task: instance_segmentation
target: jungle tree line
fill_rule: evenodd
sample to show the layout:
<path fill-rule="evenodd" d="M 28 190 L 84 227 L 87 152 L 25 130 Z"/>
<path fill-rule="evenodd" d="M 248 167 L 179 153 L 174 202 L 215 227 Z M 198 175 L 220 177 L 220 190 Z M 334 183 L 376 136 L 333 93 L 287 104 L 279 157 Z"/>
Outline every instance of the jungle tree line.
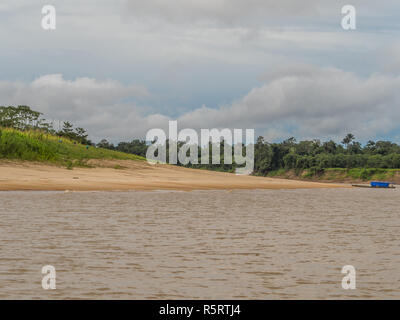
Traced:
<path fill-rule="evenodd" d="M 255 145 L 255 174 L 265 175 L 272 170 L 284 169 L 300 171 L 306 169 L 310 169 L 317 173 L 321 173 L 328 168 L 389 168 L 396 169 L 400 168 L 400 146 L 395 143 L 388 141 L 368 141 L 364 146 L 359 142 L 356 141 L 354 135 L 349 133 L 339 144 L 332 140 L 322 142 L 317 139 L 297 142 L 295 138 L 290 138 L 280 143 L 269 143 L 265 141 L 263 137 L 259 137 Z"/>
<path fill-rule="evenodd" d="M 400 145 L 389 141 L 369 141 L 364 145 L 356 141 L 354 135 L 350 133 L 346 135 L 340 143 L 331 140 L 323 142 L 317 139 L 313 140 L 306 140 L 297 142 L 294 136 L 279 143 L 268 143 L 262 136 L 258 137 L 254 146 L 254 174 L 259 175 L 265 175 L 269 172 L 281 169 L 300 171 L 306 169 L 310 169 L 317 173 L 321 173 L 328 168 L 387 168 L 400 169 Z M 136 139 L 130 142 L 120 142 L 115 146 L 104 139 L 97 146 L 109 149 L 146 156 L 148 144 L 143 140 Z M 224 142 L 220 141 L 220 146 L 221 164 L 217 165 L 213 164 L 200 164 L 201 149 L 198 145 L 199 164 L 189 164 L 185 167 L 200 168 L 213 170 L 233 172 L 236 168 L 236 164 L 225 164 L 223 159 L 224 155 Z M 246 147 L 243 145 L 243 155 L 246 151 Z M 178 149 L 184 144 L 178 143 Z"/>
<path fill-rule="evenodd" d="M 356 141 L 354 134 L 347 134 L 339 144 L 333 140 L 321 141 L 319 139 L 299 141 L 292 137 L 279 143 L 269 143 L 261 136 L 257 138 L 254 147 L 254 175 L 265 175 L 272 171 L 282 169 L 299 171 L 306 169 L 311 169 L 317 173 L 327 168 L 387 168 L 400 169 L 400 145 L 389 141 L 369 141 L 364 145 Z M 83 144 L 92 144 L 85 129 L 79 127 L 75 128 L 70 122 L 64 121 L 61 128 L 55 130 L 53 123 L 43 118 L 41 113 L 33 110 L 27 106 L 9 107 L 0 106 L 0 127 L 12 128 L 23 131 L 30 130 L 40 130 L 61 137 L 65 137 Z M 143 140 L 135 139 L 129 142 L 119 142 L 116 146 L 104 139 L 95 146 L 138 155 L 145 157 L 149 143 Z M 233 172 L 236 168 L 236 164 L 225 164 L 223 159 L 224 153 L 224 141 L 220 141 L 221 164 L 217 165 L 213 164 L 201 164 L 200 158 L 202 153 L 201 149 L 198 145 L 199 164 L 188 164 L 187 167 Z M 178 150 L 185 143 L 178 143 Z M 247 148 L 243 145 L 243 155 Z"/>
<path fill-rule="evenodd" d="M 40 130 L 50 134 L 59 136 L 60 137 L 65 137 L 83 144 L 87 144 L 91 145 L 93 143 L 88 139 L 88 135 L 85 129 L 79 127 L 75 128 L 70 122 L 66 121 L 62 122 L 62 128 L 55 130 L 52 122 L 47 120 L 42 117 L 43 114 L 33 110 L 28 106 L 21 105 L 17 107 L 11 106 L 0 106 L 0 127 L 11 128 L 23 131 L 32 130 Z"/>

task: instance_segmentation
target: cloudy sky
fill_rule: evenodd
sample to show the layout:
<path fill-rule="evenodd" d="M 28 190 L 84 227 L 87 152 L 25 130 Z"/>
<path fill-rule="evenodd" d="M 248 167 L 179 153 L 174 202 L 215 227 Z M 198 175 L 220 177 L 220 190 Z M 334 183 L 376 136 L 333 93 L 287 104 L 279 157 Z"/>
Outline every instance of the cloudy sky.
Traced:
<path fill-rule="evenodd" d="M 145 136 L 150 128 L 166 128 L 169 120 L 178 120 L 178 128 L 253 128 L 271 142 L 294 136 L 301 139 L 339 139 L 351 131 L 362 141 L 370 139 L 390 139 L 400 143 L 400 2 L 396 0 L 351 0 L 347 2 L 335 0 L 116 0 L 71 0 L 67 1 L 3 0 L 0 4 L 0 105 L 28 105 L 44 113 L 47 119 L 68 120 L 87 129 L 95 142 L 105 137 L 114 142 Z M 357 10 L 357 31 L 344 31 L 341 26 L 341 7 L 351 3 Z M 55 5 L 57 15 L 56 31 L 46 31 L 41 28 L 42 7 L 47 4 Z"/>

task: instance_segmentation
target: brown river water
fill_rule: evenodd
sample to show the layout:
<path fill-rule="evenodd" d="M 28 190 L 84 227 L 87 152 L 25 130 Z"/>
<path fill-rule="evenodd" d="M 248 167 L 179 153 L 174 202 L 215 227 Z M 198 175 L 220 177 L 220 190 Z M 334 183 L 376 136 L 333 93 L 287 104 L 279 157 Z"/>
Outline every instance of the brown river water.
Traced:
<path fill-rule="evenodd" d="M 327 299 L 368 298 L 389 299 L 400 298 L 400 190 L 350 189 L 203 191 L 181 192 L 160 191 L 144 192 L 0 192 L 0 299 L 253 299 Z M 343 290 L 341 269 L 345 265 L 353 265 L 356 270 L 356 290 Z M 53 265 L 56 270 L 56 290 L 42 289 L 42 269 L 43 265 Z"/>

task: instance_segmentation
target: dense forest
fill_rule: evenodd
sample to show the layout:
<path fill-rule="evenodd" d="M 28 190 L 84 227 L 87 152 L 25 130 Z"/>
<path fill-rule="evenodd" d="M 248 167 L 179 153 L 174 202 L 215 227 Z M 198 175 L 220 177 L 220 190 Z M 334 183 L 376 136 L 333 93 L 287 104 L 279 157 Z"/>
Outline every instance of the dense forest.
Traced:
<path fill-rule="evenodd" d="M 323 142 L 319 140 L 309 140 L 297 142 L 295 138 L 291 138 L 279 143 L 270 143 L 265 141 L 263 137 L 259 136 L 254 146 L 254 174 L 266 176 L 270 171 L 275 171 L 281 169 L 300 171 L 308 169 L 315 174 L 321 173 L 328 168 L 375 168 L 396 169 L 400 169 L 400 146 L 395 143 L 388 141 L 370 141 L 364 146 L 357 142 L 353 134 L 348 134 L 339 144 L 332 140 Z M 102 140 L 98 145 L 104 148 L 145 156 L 146 155 L 147 145 L 145 141 L 136 139 L 131 142 L 121 142 L 116 146 L 110 143 L 106 140 Z M 236 164 L 224 164 L 224 142 L 221 140 L 220 151 L 221 164 L 217 165 L 188 164 L 186 167 L 198 168 L 213 170 L 233 172 L 236 168 Z M 243 145 L 243 151 L 245 155 L 246 149 Z M 201 152 L 199 147 L 198 153 L 200 158 Z M 183 143 L 179 143 L 178 148 L 183 145 Z"/>
<path fill-rule="evenodd" d="M 389 141 L 369 141 L 364 145 L 356 141 L 354 134 L 347 134 L 339 144 L 333 140 L 327 141 L 314 140 L 298 141 L 293 137 L 278 143 L 269 143 L 259 136 L 254 146 L 254 174 L 265 176 L 271 171 L 282 170 L 292 170 L 299 172 L 306 169 L 315 174 L 320 174 L 329 168 L 341 168 L 350 169 L 355 168 L 400 169 L 400 145 Z M 89 140 L 85 129 L 79 127 L 74 129 L 73 125 L 68 121 L 62 122 L 62 128 L 55 130 L 51 122 L 44 120 L 40 112 L 33 111 L 28 106 L 8 107 L 0 107 L 0 127 L 17 129 L 22 131 L 31 130 L 39 130 L 60 137 L 66 137 L 81 144 L 92 145 L 101 148 L 113 150 L 145 157 L 149 143 L 143 140 L 135 139 L 129 142 L 121 142 L 115 145 L 103 139 L 96 145 Z M 185 165 L 188 167 L 231 172 L 235 170 L 237 164 L 225 164 L 223 159 L 224 155 L 224 142 L 220 141 L 221 164 L 214 165 L 192 164 Z M 198 146 L 198 153 L 200 158 L 201 150 Z M 243 145 L 243 152 L 245 155 L 246 149 Z M 180 142 L 178 148 L 185 144 Z"/>

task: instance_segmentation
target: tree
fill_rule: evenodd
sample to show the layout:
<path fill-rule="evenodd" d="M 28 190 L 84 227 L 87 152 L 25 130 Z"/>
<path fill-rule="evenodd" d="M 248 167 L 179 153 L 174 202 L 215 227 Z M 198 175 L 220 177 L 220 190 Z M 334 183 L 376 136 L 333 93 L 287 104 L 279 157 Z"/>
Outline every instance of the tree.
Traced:
<path fill-rule="evenodd" d="M 123 152 L 128 153 L 139 155 L 145 157 L 146 155 L 148 145 L 147 147 L 146 141 L 137 139 L 135 139 L 130 142 L 121 142 L 117 145 L 116 150 Z"/>
<path fill-rule="evenodd" d="M 32 110 L 27 106 L 21 105 L 17 107 L 11 106 L 6 107 L 2 106 L 0 108 L 0 126 L 14 128 L 22 131 L 32 129 L 41 129 L 45 131 L 49 124 L 47 124 L 42 127 L 43 123 L 44 125 L 46 120 L 41 118 L 42 113 Z"/>
<path fill-rule="evenodd" d="M 288 169 L 292 169 L 296 168 L 297 161 L 298 155 L 297 155 L 293 153 L 288 153 L 290 154 L 285 155 L 283 159 L 284 160 L 285 168 Z"/>
<path fill-rule="evenodd" d="M 113 150 L 115 149 L 114 145 L 110 143 L 105 139 L 102 139 L 96 146 L 100 148 L 108 149 Z"/>
<path fill-rule="evenodd" d="M 335 154 L 337 150 L 337 145 L 333 140 L 329 140 L 331 141 L 324 142 L 322 146 L 325 153 Z"/>
<path fill-rule="evenodd" d="M 348 150 L 350 154 L 360 154 L 362 152 L 362 148 L 360 143 L 358 142 L 353 142 L 352 144 L 348 145 Z"/>
<path fill-rule="evenodd" d="M 61 136 L 64 136 L 73 139 L 75 135 L 73 131 L 73 126 L 70 122 L 66 121 L 64 122 L 63 123 L 63 127 L 61 132 L 60 133 Z"/>
<path fill-rule="evenodd" d="M 376 152 L 379 154 L 383 155 L 387 155 L 391 153 L 396 153 L 394 152 L 398 151 L 396 147 L 397 145 L 389 141 L 377 141 L 375 144 Z"/>
<path fill-rule="evenodd" d="M 88 135 L 86 132 L 86 130 L 80 127 L 79 127 L 75 129 L 76 140 L 81 143 L 84 144 L 92 144 L 90 140 L 87 139 Z"/>
<path fill-rule="evenodd" d="M 342 144 L 346 145 L 346 147 L 347 149 L 349 145 L 354 139 L 355 141 L 355 136 L 353 134 L 349 133 L 350 134 L 347 134 L 345 138 L 342 140 Z"/>
<path fill-rule="evenodd" d="M 254 169 L 255 173 L 262 175 L 266 175 L 269 170 L 271 170 L 272 158 L 272 149 L 270 145 L 266 142 L 265 142 L 263 137 L 259 136 L 261 137 L 258 137 L 256 143 L 254 147 Z"/>
<path fill-rule="evenodd" d="M 365 152 L 369 154 L 375 154 L 376 150 L 376 145 L 374 141 L 370 140 L 369 140 L 365 146 L 364 149 Z"/>

